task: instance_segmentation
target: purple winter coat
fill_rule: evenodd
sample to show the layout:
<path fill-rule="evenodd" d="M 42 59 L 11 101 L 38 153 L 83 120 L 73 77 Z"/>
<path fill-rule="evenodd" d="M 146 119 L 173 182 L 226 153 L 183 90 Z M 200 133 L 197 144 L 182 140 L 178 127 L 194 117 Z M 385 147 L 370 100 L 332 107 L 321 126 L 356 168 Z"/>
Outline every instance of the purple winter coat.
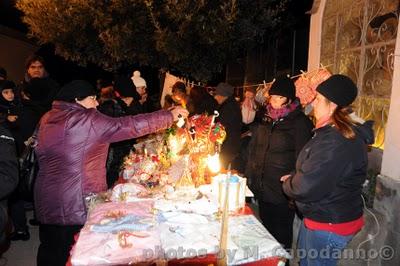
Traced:
<path fill-rule="evenodd" d="M 78 104 L 58 101 L 54 101 L 50 111 L 42 117 L 38 134 L 38 145 L 36 149 L 40 169 L 34 186 L 34 197 L 37 217 L 40 222 L 44 224 L 69 225 L 84 225 L 87 213 L 84 199 L 87 194 L 100 192 L 107 190 L 106 179 L 106 171 L 105 167 L 108 148 L 110 143 L 141 136 L 169 127 L 173 121 L 173 115 L 168 111 L 162 110 L 153 113 L 114 118 L 103 115 L 95 109 L 87 109 Z"/>

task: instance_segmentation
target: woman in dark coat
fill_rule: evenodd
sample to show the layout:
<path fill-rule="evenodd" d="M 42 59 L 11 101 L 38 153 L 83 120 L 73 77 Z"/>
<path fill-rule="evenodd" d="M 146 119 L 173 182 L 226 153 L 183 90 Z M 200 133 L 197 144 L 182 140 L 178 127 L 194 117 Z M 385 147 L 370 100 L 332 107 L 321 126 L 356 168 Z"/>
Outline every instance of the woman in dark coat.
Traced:
<path fill-rule="evenodd" d="M 37 219 L 41 222 L 39 230 L 41 244 L 38 251 L 37 265 L 65 265 L 74 236 L 80 229 L 86 221 L 87 211 L 85 204 L 85 198 L 92 193 L 98 193 L 107 189 L 105 166 L 108 148 L 110 143 L 145 135 L 171 126 L 173 121 L 178 119 L 178 115 L 187 116 L 187 111 L 181 108 L 176 108 L 169 111 L 163 110 L 152 113 L 116 118 L 106 116 L 96 110 L 97 104 L 94 88 L 86 81 L 73 81 L 62 88 L 53 104 L 52 109 L 42 117 L 38 133 L 38 144 L 36 151 L 38 157 L 39 169 L 34 188 L 35 205 L 37 213 Z"/>
<path fill-rule="evenodd" d="M 290 175 L 282 177 L 284 193 L 296 201 L 297 207 L 304 217 L 300 230 L 298 241 L 298 246 L 306 255 L 315 254 L 315 256 L 301 258 L 300 265 L 307 266 L 327 265 L 332 266 L 337 264 L 338 256 L 357 232 L 361 230 L 364 224 L 363 215 L 363 204 L 361 194 L 362 185 L 366 179 L 368 162 L 367 145 L 374 143 L 374 137 L 371 120 L 361 125 L 356 123 L 350 118 L 348 106 L 354 101 L 357 95 L 357 88 L 351 79 L 342 75 L 333 75 L 317 87 L 317 95 L 313 103 L 316 126 L 314 137 L 305 146 L 299 155 L 296 165 L 296 170 Z"/>
<path fill-rule="evenodd" d="M 286 77 L 276 79 L 269 92 L 271 96 L 270 101 L 267 107 L 267 111 L 262 123 L 255 125 L 252 131 L 252 139 L 249 145 L 249 157 L 246 169 L 246 175 L 249 179 L 250 187 L 255 194 L 259 204 L 259 213 L 263 224 L 274 237 L 286 248 L 291 248 L 292 238 L 292 229 L 295 212 L 294 207 L 289 206 L 289 201 L 283 192 L 280 180 L 281 177 L 290 173 L 295 169 L 295 164 L 297 156 L 303 147 L 311 137 L 312 125 L 311 121 L 306 117 L 302 111 L 298 100 L 295 96 L 295 87 L 293 81 Z"/>

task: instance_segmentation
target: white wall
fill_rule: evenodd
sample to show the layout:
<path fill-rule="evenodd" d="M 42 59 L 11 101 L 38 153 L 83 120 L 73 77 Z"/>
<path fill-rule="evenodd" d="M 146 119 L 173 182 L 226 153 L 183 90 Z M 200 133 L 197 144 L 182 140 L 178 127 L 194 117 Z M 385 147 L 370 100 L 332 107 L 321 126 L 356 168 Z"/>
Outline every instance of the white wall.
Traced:
<path fill-rule="evenodd" d="M 382 175 L 394 178 L 400 181 L 400 19 L 399 22 L 396 41 L 395 54 L 394 69 L 392 85 L 391 98 L 389 113 L 387 124 L 385 132 L 385 146 L 383 155 L 383 159 L 381 171 Z"/>
<path fill-rule="evenodd" d="M 321 0 L 318 7 L 317 12 L 311 15 L 310 25 L 309 42 L 308 65 L 308 72 L 319 68 L 320 62 L 321 47 L 322 39 L 322 26 L 324 10 L 325 10 L 326 0 Z M 318 1 L 313 1 L 316 2 Z"/>

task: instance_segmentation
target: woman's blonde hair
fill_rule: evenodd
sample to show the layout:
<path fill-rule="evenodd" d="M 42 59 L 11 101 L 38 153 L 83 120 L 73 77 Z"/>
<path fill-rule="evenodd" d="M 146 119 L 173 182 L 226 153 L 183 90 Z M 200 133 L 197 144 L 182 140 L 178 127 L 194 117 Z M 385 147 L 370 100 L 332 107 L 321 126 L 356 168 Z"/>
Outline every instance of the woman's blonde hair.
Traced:
<path fill-rule="evenodd" d="M 331 117 L 332 122 L 338 130 L 345 138 L 350 139 L 354 139 L 356 135 L 354 129 L 355 122 L 353 120 L 349 115 L 352 112 L 350 107 L 337 107 L 333 113 Z"/>

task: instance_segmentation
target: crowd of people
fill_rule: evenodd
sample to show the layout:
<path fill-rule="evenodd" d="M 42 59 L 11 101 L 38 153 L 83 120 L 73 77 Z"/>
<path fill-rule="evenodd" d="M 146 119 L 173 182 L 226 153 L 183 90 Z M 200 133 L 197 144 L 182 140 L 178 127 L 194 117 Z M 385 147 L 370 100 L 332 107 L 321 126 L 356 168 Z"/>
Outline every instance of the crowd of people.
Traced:
<path fill-rule="evenodd" d="M 1 94 L 0 101 L 0 114 L 2 122 L 2 126 L 11 132 L 15 142 L 16 147 L 16 156 L 19 157 L 23 152 L 25 148 L 25 143 L 32 135 L 42 115 L 50 110 L 52 102 L 59 89 L 59 85 L 54 80 L 50 78 L 45 68 L 44 60 L 39 56 L 33 55 L 27 59 L 25 67 L 25 73 L 23 81 L 17 84 L 7 79 L 7 73 L 4 69 L 2 77 L 4 79 L 0 81 Z M 29 240 L 30 236 L 26 216 L 25 210 L 27 206 L 26 198 L 16 189 L 8 196 L 9 204 L 9 210 L 12 222 L 13 232 L 9 238 L 14 241 L 23 240 Z M 37 219 L 33 219 L 29 222 L 33 225 L 38 225 Z"/>
<path fill-rule="evenodd" d="M 361 196 L 361 187 L 366 177 L 367 167 L 367 146 L 375 140 L 370 122 L 361 124 L 352 120 L 350 107 L 357 96 L 357 88 L 351 79 L 343 75 L 333 75 L 317 87 L 317 95 L 312 104 L 315 124 L 304 112 L 296 93 L 293 80 L 285 76 L 277 77 L 263 103 L 255 101 L 256 91 L 251 87 L 245 88 L 240 98 L 229 83 L 219 83 L 211 93 L 202 86 L 187 87 L 183 82 L 176 82 L 172 87 L 172 94 L 165 97 L 163 108 L 157 108 L 149 102 L 146 81 L 136 69 L 130 77 L 120 76 L 112 80 L 99 80 L 96 88 L 85 80 L 74 80 L 61 87 L 48 75 L 43 58 L 35 55 L 27 59 L 25 78 L 19 85 L 8 80 L 6 71 L 0 67 L 0 143 L 1 149 L 0 166 L 0 240 L 3 247 L 10 241 L 27 241 L 30 237 L 25 211 L 29 207 L 34 209 L 35 215 L 29 224 L 39 226 L 40 245 L 37 257 L 37 265 L 65 265 L 75 235 L 85 223 L 87 212 L 85 204 L 86 196 L 106 190 L 114 185 L 118 178 L 123 159 L 132 150 L 135 138 L 169 127 L 180 118 L 204 113 L 213 114 L 216 109 L 219 113 L 217 119 L 225 128 L 227 135 L 219 153 L 222 165 L 245 175 L 257 201 L 260 220 L 270 233 L 288 250 L 292 247 L 294 217 L 296 213 L 302 220 L 297 248 L 319 250 L 329 247 L 329 252 L 342 250 L 353 237 L 363 226 L 363 208 Z M 39 169 L 35 181 L 33 199 L 27 199 L 18 191 L 18 159 L 26 147 L 26 141 L 34 136 Z M 328 258 L 307 259 L 301 258 L 300 265 L 336 265 L 338 259 Z M 6 224 L 11 216 L 11 231 Z"/>

